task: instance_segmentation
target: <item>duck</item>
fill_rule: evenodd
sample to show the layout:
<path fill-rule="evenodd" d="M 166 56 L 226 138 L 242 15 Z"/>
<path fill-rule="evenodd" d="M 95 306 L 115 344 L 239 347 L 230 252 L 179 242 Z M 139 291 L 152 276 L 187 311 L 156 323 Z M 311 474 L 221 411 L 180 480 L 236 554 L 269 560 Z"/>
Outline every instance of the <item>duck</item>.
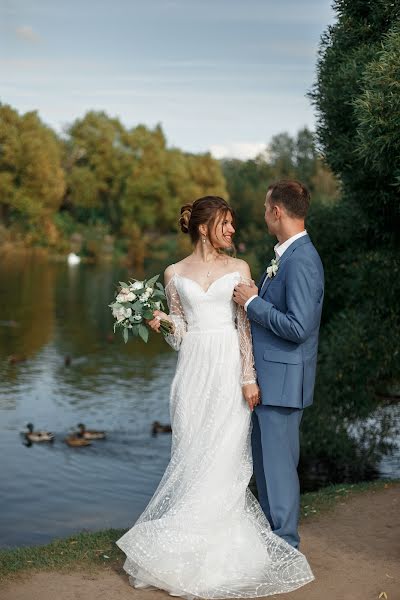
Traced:
<path fill-rule="evenodd" d="M 159 433 L 171 433 L 172 431 L 171 425 L 168 424 L 164 425 L 162 424 L 158 421 L 154 421 L 152 425 L 152 435 L 156 435 Z"/>
<path fill-rule="evenodd" d="M 9 365 L 10 364 L 17 364 L 23 362 L 24 362 L 27 360 L 26 356 L 22 355 L 10 355 L 8 358 Z"/>
<path fill-rule="evenodd" d="M 34 431 L 34 427 L 32 423 L 28 423 L 26 426 L 28 431 L 23 434 L 28 441 L 37 443 L 42 442 L 54 442 L 54 435 L 52 432 L 42 431 Z"/>
<path fill-rule="evenodd" d="M 104 431 L 92 430 L 87 430 L 84 424 L 80 422 L 77 426 L 79 430 L 77 434 L 78 437 L 88 440 L 92 440 L 105 439 L 106 437 L 106 432 Z"/>
<path fill-rule="evenodd" d="M 67 436 L 64 440 L 64 442 L 68 445 L 72 447 L 80 447 L 87 446 L 91 445 L 91 441 L 88 440 L 78 436 L 79 435 L 72 434 Z"/>

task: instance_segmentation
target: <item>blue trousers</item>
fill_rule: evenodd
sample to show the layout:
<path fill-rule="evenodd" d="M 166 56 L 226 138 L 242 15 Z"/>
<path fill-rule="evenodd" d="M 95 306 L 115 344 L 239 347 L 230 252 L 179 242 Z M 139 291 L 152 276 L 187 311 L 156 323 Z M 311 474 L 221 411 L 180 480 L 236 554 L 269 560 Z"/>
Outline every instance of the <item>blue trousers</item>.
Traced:
<path fill-rule="evenodd" d="M 295 548 L 299 546 L 298 522 L 300 507 L 300 488 L 297 470 L 300 449 L 299 438 L 299 430 L 303 409 L 265 405 L 258 405 L 253 412 L 252 447 L 254 472 L 258 491 L 260 505 L 270 524 L 273 532 L 282 538 Z"/>

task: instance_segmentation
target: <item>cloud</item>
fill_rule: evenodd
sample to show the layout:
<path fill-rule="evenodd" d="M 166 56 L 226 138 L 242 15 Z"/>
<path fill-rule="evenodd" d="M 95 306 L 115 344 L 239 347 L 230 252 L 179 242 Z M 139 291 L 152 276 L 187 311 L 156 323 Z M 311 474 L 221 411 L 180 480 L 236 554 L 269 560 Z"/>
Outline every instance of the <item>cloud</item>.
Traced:
<path fill-rule="evenodd" d="M 210 151 L 213 156 L 218 159 L 227 158 L 236 158 L 242 160 L 246 160 L 254 158 L 259 154 L 266 150 L 266 144 L 262 142 L 232 142 L 225 144 L 215 144 L 210 146 Z"/>
<path fill-rule="evenodd" d="M 35 32 L 31 26 L 27 25 L 22 25 L 24 26 L 17 27 L 15 31 L 17 36 L 25 41 L 31 42 L 32 43 L 36 43 L 40 41 L 40 36 Z"/>

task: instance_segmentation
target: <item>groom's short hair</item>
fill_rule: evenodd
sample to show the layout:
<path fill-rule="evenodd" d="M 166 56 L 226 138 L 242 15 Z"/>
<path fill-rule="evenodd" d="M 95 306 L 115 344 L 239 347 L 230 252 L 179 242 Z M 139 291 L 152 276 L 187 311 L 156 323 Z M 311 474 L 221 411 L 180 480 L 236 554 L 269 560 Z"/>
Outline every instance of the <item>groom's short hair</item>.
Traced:
<path fill-rule="evenodd" d="M 280 180 L 268 186 L 267 195 L 270 191 L 270 202 L 277 204 L 282 205 L 285 209 L 289 216 L 297 218 L 305 218 L 307 214 L 310 203 L 310 192 L 304 184 L 297 180 Z"/>

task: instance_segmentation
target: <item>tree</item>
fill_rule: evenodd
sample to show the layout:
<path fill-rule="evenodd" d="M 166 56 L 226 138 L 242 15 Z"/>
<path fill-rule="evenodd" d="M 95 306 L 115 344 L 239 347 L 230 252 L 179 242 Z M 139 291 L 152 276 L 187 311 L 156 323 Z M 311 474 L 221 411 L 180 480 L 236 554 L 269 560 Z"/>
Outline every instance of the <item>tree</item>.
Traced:
<path fill-rule="evenodd" d="M 53 132 L 41 122 L 35 111 L 20 115 L 8 105 L 0 105 L 0 218 L 6 226 L 18 221 L 27 228 L 35 228 L 36 232 L 33 236 L 47 235 L 51 237 L 55 233 L 52 224 L 52 217 L 59 208 L 65 188 L 64 176 L 61 165 L 61 152 L 59 142 Z"/>
<path fill-rule="evenodd" d="M 393 239 L 400 233 L 399 208 L 399 176 L 400 170 L 398 124 L 400 120 L 399 80 L 400 64 L 400 4 L 391 0 L 335 0 L 334 4 L 339 20 L 322 37 L 319 60 L 317 66 L 318 78 L 310 96 L 318 112 L 318 137 L 329 165 L 343 183 L 344 194 L 354 199 L 362 208 L 369 222 L 369 242 L 380 246 L 383 237 Z"/>
<path fill-rule="evenodd" d="M 165 137 L 160 126 L 153 130 L 141 125 L 127 132 L 126 140 L 134 158 L 130 162 L 120 199 L 123 218 L 123 225 L 126 229 L 127 224 L 133 221 L 137 222 L 140 228 L 144 230 L 154 230 L 160 226 L 160 232 L 164 232 L 170 228 L 170 223 L 165 221 L 166 211 L 168 211 L 169 195 L 167 176 L 167 151 Z"/>
<path fill-rule="evenodd" d="M 295 177 L 295 140 L 287 133 L 281 133 L 273 137 L 268 147 L 267 155 L 268 155 L 269 162 L 274 171 L 274 179 L 289 179 Z"/>
<path fill-rule="evenodd" d="M 64 202 L 64 207 L 72 212 L 77 220 L 88 223 L 93 223 L 97 221 L 109 223 L 112 231 L 117 231 L 120 226 L 122 219 L 120 204 L 120 198 L 123 190 L 127 167 L 127 163 L 134 159 L 131 147 L 125 142 L 126 133 L 119 120 L 110 118 L 103 112 L 90 111 L 82 119 L 78 119 L 66 130 L 67 138 L 65 145 L 65 157 L 64 161 L 67 181 L 67 190 Z"/>
<path fill-rule="evenodd" d="M 366 420 L 380 404 L 378 394 L 387 384 L 399 381 L 400 375 L 396 351 L 400 334 L 400 317 L 397 299 L 400 293 L 398 273 L 400 267 L 397 243 L 399 236 L 399 154 L 400 146 L 397 131 L 400 115 L 400 53 L 399 4 L 390 0 L 335 0 L 334 5 L 338 15 L 337 23 L 328 29 L 322 38 L 317 70 L 319 76 L 310 96 L 318 111 L 317 133 L 320 146 L 328 164 L 341 182 L 341 198 L 334 204 L 324 204 L 310 215 L 309 229 L 323 260 L 326 274 L 326 296 L 320 348 L 315 410 L 306 413 L 304 424 L 304 455 L 323 458 L 337 465 L 339 480 L 349 474 L 362 479 L 388 449 L 387 441 L 392 424 L 383 418 L 380 427 L 370 422 L 362 430 L 358 420 Z M 359 439 L 351 432 L 350 426 L 358 427 Z"/>

